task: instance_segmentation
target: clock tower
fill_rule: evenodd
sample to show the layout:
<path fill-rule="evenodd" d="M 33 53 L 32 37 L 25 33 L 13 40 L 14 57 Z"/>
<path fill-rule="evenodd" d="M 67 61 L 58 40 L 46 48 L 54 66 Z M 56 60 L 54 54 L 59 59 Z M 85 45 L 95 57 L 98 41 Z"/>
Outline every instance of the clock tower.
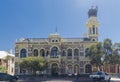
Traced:
<path fill-rule="evenodd" d="M 88 30 L 88 35 L 91 41 L 93 41 L 97 42 L 98 40 L 99 32 L 98 34 L 98 29 L 99 25 L 100 25 L 98 20 L 97 17 L 98 8 L 97 7 L 95 8 L 91 7 L 93 8 L 89 9 L 88 14 L 88 20 L 86 26 L 87 24 Z"/>

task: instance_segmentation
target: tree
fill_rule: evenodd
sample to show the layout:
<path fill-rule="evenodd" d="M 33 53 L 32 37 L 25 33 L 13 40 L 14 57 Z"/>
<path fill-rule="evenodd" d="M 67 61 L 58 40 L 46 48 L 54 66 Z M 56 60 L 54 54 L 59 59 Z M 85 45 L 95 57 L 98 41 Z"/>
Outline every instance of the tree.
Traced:
<path fill-rule="evenodd" d="M 106 63 L 113 64 L 119 64 L 120 66 L 120 55 L 118 49 L 112 49 L 112 54 L 110 55 L 106 55 L 105 59 Z"/>
<path fill-rule="evenodd" d="M 105 39 L 104 42 L 104 47 L 105 61 L 104 59 L 106 66 L 107 64 L 117 66 L 115 65 L 120 65 L 120 52 L 119 51 L 120 47 L 120 43 L 116 43 L 113 45 L 112 46 L 112 41 L 109 39 Z"/>
<path fill-rule="evenodd" d="M 103 64 L 115 64 L 113 65 L 118 64 L 120 65 L 120 45 L 119 43 L 117 46 L 118 47 L 119 47 L 119 49 L 116 49 L 116 47 L 115 48 L 115 49 L 112 47 L 113 45 L 114 46 L 113 44 L 112 46 L 112 43 L 112 41 L 111 40 L 107 38 L 108 39 L 105 39 L 103 43 L 99 42 L 90 46 L 87 52 L 87 56 L 89 56 L 91 64 L 93 65 L 97 65 L 95 66 L 98 67 L 98 71 L 100 69 Z M 115 44 L 115 47 L 117 45 Z"/>
<path fill-rule="evenodd" d="M 44 58 L 40 57 L 26 57 L 28 58 L 24 58 L 20 60 L 20 67 L 26 69 L 31 69 L 31 70 L 35 75 L 36 71 L 41 71 L 45 69 L 46 67 L 46 62 Z"/>
<path fill-rule="evenodd" d="M 105 39 L 104 42 L 103 46 L 104 46 L 105 60 L 106 63 L 113 64 L 120 64 L 119 61 L 120 63 L 120 56 L 118 52 L 118 49 L 115 47 L 120 47 L 120 44 L 119 43 L 112 45 L 112 41 L 109 39 Z M 112 46 L 113 46 L 113 47 L 112 48 Z"/>
<path fill-rule="evenodd" d="M 103 43 L 99 42 L 98 43 L 91 45 L 88 50 L 87 55 L 90 59 L 91 64 L 96 66 L 97 68 L 98 66 L 98 70 L 100 70 L 102 65 L 102 60 L 101 59 L 103 56 L 103 49 L 102 44 Z"/>
<path fill-rule="evenodd" d="M 107 55 L 113 54 L 112 53 L 112 41 L 111 40 L 107 38 L 108 39 L 104 39 L 103 45 L 104 49 L 104 53 Z"/>
<path fill-rule="evenodd" d="M 7 72 L 7 69 L 3 66 L 1 64 L 0 68 L 0 72 Z"/>

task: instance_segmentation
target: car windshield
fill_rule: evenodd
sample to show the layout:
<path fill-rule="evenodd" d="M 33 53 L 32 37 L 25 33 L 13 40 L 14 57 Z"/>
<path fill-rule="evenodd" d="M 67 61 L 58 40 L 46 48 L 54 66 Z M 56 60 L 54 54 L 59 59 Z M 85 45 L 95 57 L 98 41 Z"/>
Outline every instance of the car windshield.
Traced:
<path fill-rule="evenodd" d="M 102 75 L 102 72 L 96 72 L 97 75 Z"/>

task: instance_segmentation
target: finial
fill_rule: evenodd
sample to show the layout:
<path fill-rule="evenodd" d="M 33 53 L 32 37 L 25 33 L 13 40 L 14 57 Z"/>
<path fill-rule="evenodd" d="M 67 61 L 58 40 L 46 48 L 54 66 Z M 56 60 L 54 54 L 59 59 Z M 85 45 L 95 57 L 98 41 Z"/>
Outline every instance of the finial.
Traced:
<path fill-rule="evenodd" d="M 56 25 L 55 33 L 57 33 L 57 27 Z"/>

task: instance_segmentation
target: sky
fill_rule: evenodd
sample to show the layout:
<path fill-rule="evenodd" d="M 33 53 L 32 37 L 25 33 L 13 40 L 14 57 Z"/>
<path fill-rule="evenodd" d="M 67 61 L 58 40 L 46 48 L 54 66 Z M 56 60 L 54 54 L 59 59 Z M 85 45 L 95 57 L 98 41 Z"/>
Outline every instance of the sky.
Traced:
<path fill-rule="evenodd" d="M 87 20 L 88 22 L 88 11 L 91 7 L 92 6 L 98 6 L 98 19 L 100 23 L 99 32 L 100 36 L 99 37 L 99 41 L 103 41 L 105 38 L 109 38 L 111 39 L 113 43 L 118 42 L 120 42 L 120 0 L 0 0 L 0 51 L 5 50 L 3 51 L 8 51 L 9 49 L 13 49 L 14 52 L 14 50 L 15 42 L 21 38 L 48 38 L 49 34 L 51 34 L 55 33 L 57 26 L 57 31 L 63 38 L 67 38 L 82 37 L 84 33 L 87 33 L 88 31 L 86 25 Z"/>

